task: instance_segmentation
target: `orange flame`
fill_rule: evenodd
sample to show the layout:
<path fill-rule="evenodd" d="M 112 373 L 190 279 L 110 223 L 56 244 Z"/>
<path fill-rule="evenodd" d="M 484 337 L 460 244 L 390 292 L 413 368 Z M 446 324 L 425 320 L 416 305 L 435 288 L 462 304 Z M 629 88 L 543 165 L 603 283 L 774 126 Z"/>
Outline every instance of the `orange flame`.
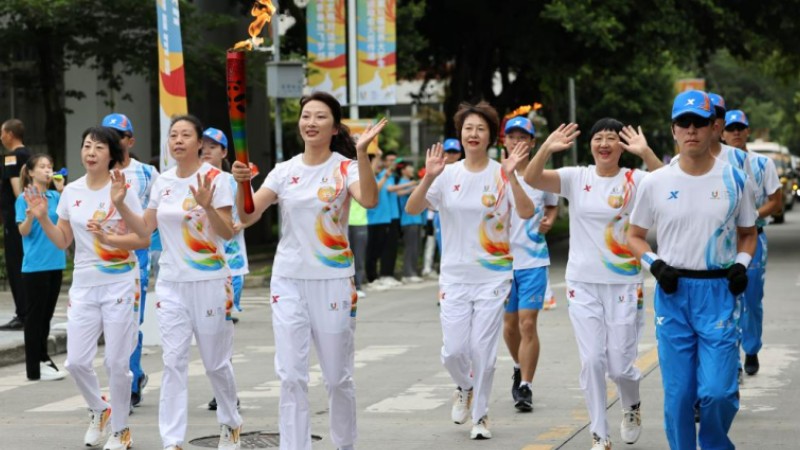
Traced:
<path fill-rule="evenodd" d="M 255 0 L 250 14 L 255 18 L 248 28 L 250 39 L 238 42 L 234 46 L 233 51 L 250 51 L 263 44 L 264 38 L 258 37 L 266 23 L 270 23 L 276 9 L 271 0 Z"/>
<path fill-rule="evenodd" d="M 531 105 L 524 105 L 519 107 L 513 111 L 505 115 L 504 119 L 509 119 L 514 117 L 527 115 L 531 110 L 535 111 L 542 108 L 542 104 L 536 102 Z"/>

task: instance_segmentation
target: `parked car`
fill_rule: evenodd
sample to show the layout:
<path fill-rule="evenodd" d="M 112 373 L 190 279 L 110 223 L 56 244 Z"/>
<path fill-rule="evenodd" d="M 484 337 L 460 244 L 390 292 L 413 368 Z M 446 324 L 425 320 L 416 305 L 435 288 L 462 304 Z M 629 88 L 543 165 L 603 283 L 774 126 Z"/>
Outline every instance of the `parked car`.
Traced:
<path fill-rule="evenodd" d="M 794 205 L 798 181 L 796 170 L 792 163 L 792 156 L 786 147 L 774 142 L 767 142 L 758 140 L 747 144 L 748 151 L 753 151 L 771 158 L 774 162 L 781 185 L 783 196 L 783 209 L 772 216 L 775 223 L 783 223 L 785 211 L 791 210 Z"/>

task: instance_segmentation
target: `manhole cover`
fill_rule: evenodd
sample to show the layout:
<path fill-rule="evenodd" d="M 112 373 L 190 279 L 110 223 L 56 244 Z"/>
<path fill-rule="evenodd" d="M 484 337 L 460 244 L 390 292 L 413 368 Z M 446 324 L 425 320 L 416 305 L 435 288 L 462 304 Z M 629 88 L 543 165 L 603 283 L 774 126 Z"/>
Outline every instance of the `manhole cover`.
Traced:
<path fill-rule="evenodd" d="M 241 444 L 241 448 L 245 449 L 264 448 L 278 448 L 280 445 L 280 437 L 279 433 L 271 433 L 260 431 L 242 433 L 240 437 Z M 217 448 L 219 444 L 219 435 L 213 435 L 194 439 L 190 441 L 192 445 L 205 448 Z M 320 441 L 322 438 L 316 435 L 311 435 L 312 442 Z"/>

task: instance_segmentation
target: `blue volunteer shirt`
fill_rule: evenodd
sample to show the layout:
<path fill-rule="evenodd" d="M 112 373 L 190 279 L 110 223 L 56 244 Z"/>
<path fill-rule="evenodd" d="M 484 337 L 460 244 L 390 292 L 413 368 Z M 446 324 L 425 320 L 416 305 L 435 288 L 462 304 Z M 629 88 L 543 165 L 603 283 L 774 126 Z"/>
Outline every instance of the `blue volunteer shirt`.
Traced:
<path fill-rule="evenodd" d="M 393 192 L 388 192 L 390 209 L 390 214 L 391 220 L 399 220 L 401 215 L 400 212 L 399 202 L 399 198 L 397 194 Z M 385 186 L 386 188 L 402 183 L 398 183 L 394 175 L 390 175 Z"/>
<path fill-rule="evenodd" d="M 420 214 L 413 215 L 409 214 L 405 211 L 405 206 L 411 194 L 407 194 L 399 197 L 400 221 L 401 226 L 418 225 L 425 225 L 426 223 L 427 210 L 423 210 Z M 400 185 L 410 182 L 410 180 L 402 177 L 399 183 Z"/>
<path fill-rule="evenodd" d="M 391 204 L 391 200 L 389 196 L 388 187 L 392 181 L 391 175 L 379 191 L 378 204 L 373 208 L 367 210 L 368 225 L 374 225 L 387 224 L 391 223 L 392 215 Z M 376 176 L 376 182 L 380 182 L 383 176 L 383 171 Z"/>
<path fill-rule="evenodd" d="M 66 266 L 66 252 L 56 247 L 45 234 L 38 220 L 34 218 L 32 224 L 30 233 L 22 238 L 24 256 L 22 266 L 21 273 L 28 273 L 57 270 L 64 270 Z M 48 203 L 48 214 L 52 222 L 55 223 L 59 220 L 56 210 L 61 195 L 56 190 L 49 190 L 45 193 Z M 15 201 L 16 221 L 18 225 L 26 219 L 27 202 L 21 194 Z"/>

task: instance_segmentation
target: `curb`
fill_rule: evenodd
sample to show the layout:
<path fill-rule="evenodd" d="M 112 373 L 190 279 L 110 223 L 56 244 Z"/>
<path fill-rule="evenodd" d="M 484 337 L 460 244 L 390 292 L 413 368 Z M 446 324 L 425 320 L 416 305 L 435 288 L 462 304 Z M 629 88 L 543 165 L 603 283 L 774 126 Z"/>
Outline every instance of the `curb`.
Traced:
<path fill-rule="evenodd" d="M 22 338 L 20 341 L 0 347 L 0 367 L 21 363 L 25 363 L 25 354 L 24 341 Z M 57 331 L 50 334 L 48 341 L 48 352 L 50 356 L 66 353 L 67 347 L 67 341 L 66 332 L 62 331 Z M 19 336 L 22 336 L 21 331 Z"/>

